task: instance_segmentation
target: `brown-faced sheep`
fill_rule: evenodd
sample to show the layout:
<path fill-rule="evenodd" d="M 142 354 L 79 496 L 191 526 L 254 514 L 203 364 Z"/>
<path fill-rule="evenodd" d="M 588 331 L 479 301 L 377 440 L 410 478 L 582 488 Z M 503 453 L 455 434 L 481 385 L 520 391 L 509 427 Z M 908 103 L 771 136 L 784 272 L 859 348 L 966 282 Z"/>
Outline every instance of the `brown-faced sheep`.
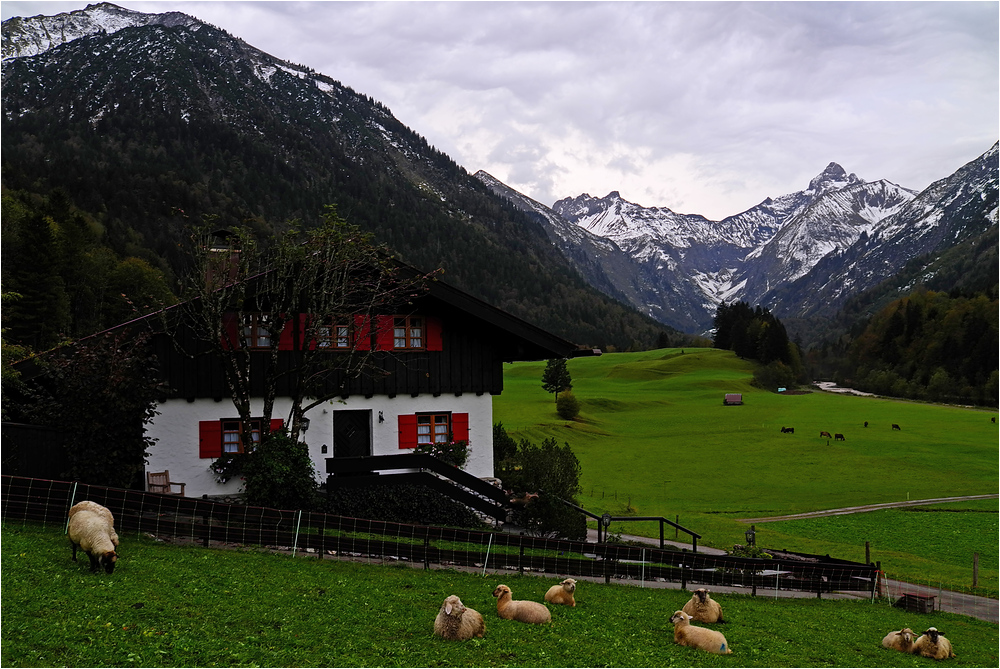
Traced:
<path fill-rule="evenodd" d="M 703 588 L 699 588 L 693 592 L 691 599 L 682 606 L 682 611 L 687 614 L 693 619 L 697 621 L 709 623 L 724 622 L 721 606 L 714 600 L 710 596 L 709 591 Z"/>
<path fill-rule="evenodd" d="M 911 653 L 938 660 L 953 658 L 956 657 L 952 650 L 951 642 L 946 638 L 934 626 L 927 630 L 919 637 L 915 640 Z"/>
<path fill-rule="evenodd" d="M 551 612 L 541 603 L 525 600 L 512 600 L 512 592 L 508 586 L 502 584 L 497 586 L 493 592 L 493 596 L 497 598 L 497 613 L 503 619 L 535 624 L 543 624 L 551 621 Z"/>
<path fill-rule="evenodd" d="M 485 633 L 485 625 L 482 615 L 470 608 L 466 607 L 456 595 L 451 595 L 444 600 L 434 622 L 434 634 L 446 640 L 464 641 L 474 637 L 483 637 Z"/>
<path fill-rule="evenodd" d="M 731 650 L 723 634 L 717 631 L 690 625 L 691 616 L 681 611 L 675 611 L 669 621 L 674 624 L 674 640 L 678 645 L 694 647 L 714 654 L 731 654 Z"/>
<path fill-rule="evenodd" d="M 109 574 L 113 572 L 118 557 L 116 551 L 119 540 L 113 526 L 114 522 L 113 515 L 106 507 L 91 501 L 83 501 L 73 506 L 69 512 L 68 534 L 72 548 L 72 559 L 76 561 L 77 548 L 81 549 L 89 556 L 92 573 L 102 567 Z"/>
<path fill-rule="evenodd" d="M 882 641 L 882 646 L 886 648 L 897 650 L 906 653 L 912 653 L 915 635 L 911 629 L 907 628 L 900 630 L 891 632 L 884 637 Z"/>
<path fill-rule="evenodd" d="M 544 596 L 545 601 L 554 604 L 566 605 L 571 607 L 575 607 L 575 596 L 576 580 L 568 577 L 558 584 L 551 586 Z"/>

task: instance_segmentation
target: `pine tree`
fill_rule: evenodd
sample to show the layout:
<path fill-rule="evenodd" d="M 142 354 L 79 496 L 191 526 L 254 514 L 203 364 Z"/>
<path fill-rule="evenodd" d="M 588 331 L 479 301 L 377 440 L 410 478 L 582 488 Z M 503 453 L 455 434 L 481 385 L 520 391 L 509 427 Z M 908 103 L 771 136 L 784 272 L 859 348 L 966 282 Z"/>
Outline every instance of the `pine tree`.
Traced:
<path fill-rule="evenodd" d="M 572 382 L 571 377 L 567 368 L 566 359 L 560 358 L 558 359 L 549 359 L 542 376 L 542 386 L 544 390 L 551 393 L 555 393 L 555 400 L 558 401 L 558 393 L 564 390 L 568 390 L 572 388 Z"/>

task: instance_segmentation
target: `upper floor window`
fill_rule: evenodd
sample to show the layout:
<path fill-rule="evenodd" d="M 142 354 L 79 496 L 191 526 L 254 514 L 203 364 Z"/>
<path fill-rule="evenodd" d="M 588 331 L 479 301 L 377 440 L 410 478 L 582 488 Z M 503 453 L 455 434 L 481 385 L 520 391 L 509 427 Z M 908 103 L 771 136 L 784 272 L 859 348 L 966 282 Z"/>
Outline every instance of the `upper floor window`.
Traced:
<path fill-rule="evenodd" d="M 346 349 L 352 347 L 352 327 L 348 324 L 332 324 L 332 325 L 320 327 L 317 331 L 317 344 L 318 348 L 327 349 Z"/>
<path fill-rule="evenodd" d="M 254 314 L 243 314 L 243 335 L 247 343 L 248 348 L 269 348 L 271 344 L 271 338 L 270 331 L 271 321 L 269 315 L 254 313 Z"/>
<path fill-rule="evenodd" d="M 425 349 L 426 343 L 424 325 L 424 319 L 420 317 L 410 316 L 396 316 L 393 320 L 393 349 Z"/>

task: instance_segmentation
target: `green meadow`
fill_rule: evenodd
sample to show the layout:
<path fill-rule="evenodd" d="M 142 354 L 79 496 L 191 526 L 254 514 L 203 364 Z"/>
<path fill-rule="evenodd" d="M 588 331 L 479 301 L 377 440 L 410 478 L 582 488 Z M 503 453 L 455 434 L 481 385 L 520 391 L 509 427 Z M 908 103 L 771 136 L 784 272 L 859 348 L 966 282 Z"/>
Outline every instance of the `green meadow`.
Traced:
<path fill-rule="evenodd" d="M 702 535 L 698 544 L 726 549 L 745 541 L 746 519 L 898 501 L 998 493 L 998 432 L 991 411 L 821 392 L 790 394 L 764 391 L 751 386 L 752 366 L 729 351 L 710 349 L 667 349 L 569 360 L 568 366 L 582 411 L 575 421 L 560 420 L 555 411 L 554 396 L 540 388 L 544 362 L 506 365 L 504 394 L 494 399 L 494 417 L 513 437 L 538 442 L 549 437 L 569 444 L 582 464 L 580 503 L 595 514 L 664 516 Z M 994 594 L 997 589 L 998 549 L 998 502 L 990 500 L 938 507 L 915 507 L 802 521 L 756 523 L 757 545 L 863 561 L 868 541 L 872 556 L 891 577 L 940 583 L 956 588 L 971 588 L 973 553 L 980 554 L 979 586 Z M 613 523 L 611 533 L 659 537 L 658 523 Z M 723 406 L 725 393 L 743 393 L 743 406 Z M 844 442 L 820 437 L 820 431 L 844 434 Z M 794 434 L 781 434 L 781 427 L 794 427 Z"/>
<path fill-rule="evenodd" d="M 870 600 L 790 599 L 716 593 L 728 623 L 710 626 L 724 632 L 733 654 L 720 656 L 674 644 L 670 617 L 690 596 L 684 591 L 581 581 L 576 593 L 577 607 L 551 606 L 551 624 L 531 625 L 499 619 L 491 593 L 498 583 L 507 583 L 516 598 L 538 601 L 559 578 L 471 573 L 363 563 L 247 550 L 168 545 L 142 535 L 122 534 L 118 566 L 113 574 L 91 574 L 86 559 L 74 564 L 62 527 L 4 524 L 2 528 L 2 609 L 0 664 L 5 667 L 611 667 L 931 667 L 935 661 L 881 648 L 881 638 L 893 629 L 935 626 L 949 637 L 958 657 L 947 662 L 948 667 L 997 667 L 998 629 L 994 623 L 949 613 L 914 614 Z M 453 593 L 484 616 L 486 637 L 465 642 L 447 642 L 433 635 L 433 621 L 444 598 Z"/>

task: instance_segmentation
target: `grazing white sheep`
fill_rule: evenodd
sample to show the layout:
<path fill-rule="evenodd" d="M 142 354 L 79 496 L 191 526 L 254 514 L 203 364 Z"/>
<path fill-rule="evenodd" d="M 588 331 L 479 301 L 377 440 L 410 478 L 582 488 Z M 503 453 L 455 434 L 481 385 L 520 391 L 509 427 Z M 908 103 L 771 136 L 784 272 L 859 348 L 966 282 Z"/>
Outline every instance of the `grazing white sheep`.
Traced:
<path fill-rule="evenodd" d="M 576 579 L 568 578 L 559 583 L 550 587 L 544 597 L 545 601 L 554 604 L 566 605 L 572 607 L 576 606 L 574 593 L 576 586 Z"/>
<path fill-rule="evenodd" d="M 699 588 L 693 592 L 691 599 L 682 606 L 682 611 L 690 616 L 695 620 L 708 623 L 723 622 L 723 613 L 720 605 L 710 597 L 709 591 L 703 588 Z"/>
<path fill-rule="evenodd" d="M 473 609 L 466 607 L 456 595 L 450 595 L 444 601 L 434 621 L 434 634 L 446 640 L 464 641 L 474 637 L 483 637 L 485 632 L 485 625 L 482 615 Z"/>
<path fill-rule="evenodd" d="M 946 638 L 934 627 L 930 627 L 914 642 L 912 652 L 921 656 L 938 660 L 952 658 L 956 657 L 952 650 L 951 642 Z"/>
<path fill-rule="evenodd" d="M 545 605 L 540 603 L 526 600 L 512 600 L 512 592 L 508 586 L 502 584 L 497 586 L 493 592 L 493 596 L 497 598 L 497 613 L 503 619 L 535 624 L 543 624 L 551 621 L 551 614 Z"/>
<path fill-rule="evenodd" d="M 914 632 L 908 628 L 904 628 L 901 630 L 891 632 L 884 637 L 882 641 L 882 646 L 886 648 L 897 650 L 906 653 L 912 653 L 915 636 Z"/>
<path fill-rule="evenodd" d="M 675 611 L 669 621 L 674 624 L 674 638 L 677 645 L 694 647 L 715 654 L 731 654 L 731 650 L 723 634 L 717 631 L 690 625 L 691 616 L 682 611 Z"/>
<path fill-rule="evenodd" d="M 106 507 L 91 501 L 83 501 L 73 506 L 69 512 L 68 534 L 72 548 L 72 559 L 76 561 L 77 548 L 81 549 L 89 556 L 92 572 L 102 568 L 109 574 L 113 572 L 118 557 L 116 551 L 119 540 L 113 526 L 114 522 L 113 515 Z"/>

